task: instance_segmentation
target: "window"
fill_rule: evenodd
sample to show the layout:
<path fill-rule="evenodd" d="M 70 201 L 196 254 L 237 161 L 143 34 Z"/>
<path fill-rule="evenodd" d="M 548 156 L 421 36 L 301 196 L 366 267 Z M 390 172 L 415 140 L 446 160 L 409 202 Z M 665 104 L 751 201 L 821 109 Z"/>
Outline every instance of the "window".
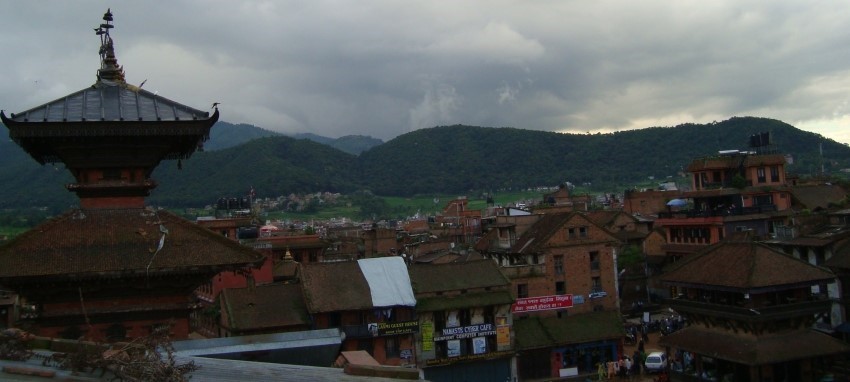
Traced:
<path fill-rule="evenodd" d="M 756 206 L 771 205 L 773 204 L 772 195 L 768 194 L 769 195 L 762 195 L 754 196 L 753 199 L 753 205 Z"/>
<path fill-rule="evenodd" d="M 328 316 L 328 328 L 335 328 L 340 327 L 341 323 L 341 313 L 339 312 L 330 312 Z"/>
<path fill-rule="evenodd" d="M 446 322 L 445 313 L 442 311 L 435 311 L 433 314 L 434 326 L 435 330 L 441 330 L 445 328 L 446 326 Z"/>
<path fill-rule="evenodd" d="M 566 290 L 565 283 L 564 281 L 559 281 L 555 283 L 555 294 L 558 295 L 562 295 L 566 294 Z"/>
<path fill-rule="evenodd" d="M 528 284 L 518 284 L 517 287 L 517 298 L 527 298 L 528 296 Z"/>
<path fill-rule="evenodd" d="M 772 166 L 771 169 L 771 182 L 779 182 L 779 167 L 777 166 Z"/>
<path fill-rule="evenodd" d="M 582 238 L 586 238 L 588 234 L 588 227 L 586 226 L 581 226 L 583 227 L 579 227 L 579 236 Z"/>
<path fill-rule="evenodd" d="M 563 256 L 561 255 L 555 255 L 553 258 L 554 273 L 557 275 L 560 275 L 564 273 L 563 266 Z"/>
<path fill-rule="evenodd" d="M 568 237 L 571 239 L 576 238 L 576 232 L 575 228 L 568 228 Z"/>
<path fill-rule="evenodd" d="M 592 277 L 592 291 L 596 292 L 601 291 L 602 291 L 602 288 L 601 277 Z"/>
<path fill-rule="evenodd" d="M 385 337 L 385 352 L 387 358 L 398 358 L 400 353 L 399 350 L 399 340 L 395 337 Z"/>
<path fill-rule="evenodd" d="M 757 179 L 758 183 L 765 183 L 766 181 L 765 168 L 761 167 L 757 169 Z"/>
<path fill-rule="evenodd" d="M 599 270 L 600 268 L 600 259 L 599 252 L 597 251 L 591 251 L 589 254 L 590 262 L 590 266 L 591 270 Z"/>

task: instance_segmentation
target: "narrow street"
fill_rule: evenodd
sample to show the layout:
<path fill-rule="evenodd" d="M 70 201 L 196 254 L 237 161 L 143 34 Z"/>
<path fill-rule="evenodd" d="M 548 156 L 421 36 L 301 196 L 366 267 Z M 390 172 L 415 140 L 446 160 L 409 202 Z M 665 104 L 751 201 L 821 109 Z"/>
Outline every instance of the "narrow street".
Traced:
<path fill-rule="evenodd" d="M 657 344 L 661 336 L 660 331 L 648 334 L 649 342 L 644 344 L 645 353 L 648 354 L 654 351 L 663 351 L 664 349 Z M 638 376 L 633 376 L 627 380 L 635 382 L 653 382 L 654 378 L 657 378 L 658 374 L 649 374 L 645 373 Z M 624 345 L 624 353 L 630 357 L 631 357 L 637 348 L 637 345 Z M 613 381 L 621 379 L 616 377 L 609 379 Z"/>

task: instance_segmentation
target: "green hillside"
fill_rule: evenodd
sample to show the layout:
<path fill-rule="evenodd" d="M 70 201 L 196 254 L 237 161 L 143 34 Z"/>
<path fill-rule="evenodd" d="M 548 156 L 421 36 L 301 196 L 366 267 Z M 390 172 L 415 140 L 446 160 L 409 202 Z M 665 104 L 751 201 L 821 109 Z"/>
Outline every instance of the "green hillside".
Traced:
<path fill-rule="evenodd" d="M 850 167 L 850 147 L 773 119 L 741 117 L 710 124 L 685 124 L 674 127 L 659 127 L 605 134 L 564 134 L 509 128 L 492 128 L 456 125 L 417 130 L 366 150 L 357 156 L 308 139 L 298 139 L 275 134 L 258 139 L 251 126 L 245 130 L 251 138 L 236 146 L 197 153 L 183 163 L 180 171 L 174 161 L 164 161 L 152 176 L 161 184 L 154 191 L 149 203 L 170 207 L 199 206 L 211 203 L 220 197 L 245 195 L 252 186 L 260 197 L 324 191 L 348 193 L 366 189 L 377 195 L 403 197 L 424 194 L 461 195 L 555 185 L 568 182 L 601 191 L 615 191 L 676 176 L 693 158 L 731 149 L 747 150 L 750 135 L 770 131 L 777 151 L 793 155 L 794 161 L 788 170 L 803 176 L 818 174 L 846 174 L 838 171 Z M 11 141 L 0 142 L 0 182 L 6 186 L 0 190 L 0 208 L 18 208 L 24 206 L 46 206 L 62 211 L 77 201 L 63 186 L 73 181 L 63 166 L 40 166 Z M 214 133 L 206 147 L 227 147 L 218 140 L 239 141 L 240 137 Z M 232 133 L 241 128 L 228 127 Z"/>

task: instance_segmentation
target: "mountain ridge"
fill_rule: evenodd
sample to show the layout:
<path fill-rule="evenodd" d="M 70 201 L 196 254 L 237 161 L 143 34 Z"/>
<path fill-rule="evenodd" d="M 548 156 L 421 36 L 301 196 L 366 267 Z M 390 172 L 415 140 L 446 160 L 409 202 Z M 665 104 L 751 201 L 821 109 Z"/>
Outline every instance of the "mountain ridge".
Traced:
<path fill-rule="evenodd" d="M 328 191 L 346 193 L 364 190 L 383 196 L 411 196 L 419 194 L 467 194 L 478 191 L 512 190 L 565 183 L 584 184 L 598 190 L 619 191 L 650 179 L 661 181 L 669 177 L 677 177 L 694 158 L 715 155 L 719 150 L 746 149 L 751 135 L 769 131 L 777 149 L 792 156 L 795 162 L 788 169 L 799 174 L 838 174 L 841 169 L 850 168 L 850 147 L 773 119 L 750 117 L 736 117 L 711 124 L 683 124 L 672 127 L 657 127 L 603 134 L 572 134 L 527 130 L 513 127 L 441 126 L 410 132 L 356 154 L 345 152 L 305 137 L 301 139 L 274 133 L 259 137 L 264 132 L 245 132 L 244 136 L 234 138 L 212 133 L 206 150 L 183 162 L 181 171 L 173 161 L 163 161 L 151 176 L 160 183 L 147 201 L 152 204 L 173 207 L 196 207 L 211 203 L 220 197 L 244 195 L 253 187 L 259 197 L 275 197 L 288 194 Z M 0 190 L 0 209 L 21 206 L 49 206 L 61 211 L 76 203 L 76 198 L 61 186 L 74 181 L 63 166 L 40 166 L 10 140 L 0 142 L 0 180 L 7 186 Z M 230 146 L 220 143 L 219 139 L 230 139 Z M 232 145 L 240 139 L 247 139 L 244 143 Z"/>

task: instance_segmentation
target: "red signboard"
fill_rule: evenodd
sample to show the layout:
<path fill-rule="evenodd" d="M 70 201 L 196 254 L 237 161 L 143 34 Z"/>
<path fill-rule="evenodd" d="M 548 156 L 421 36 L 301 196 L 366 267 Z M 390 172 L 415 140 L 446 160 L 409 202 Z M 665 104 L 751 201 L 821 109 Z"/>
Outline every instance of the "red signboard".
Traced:
<path fill-rule="evenodd" d="M 572 295 L 568 294 L 564 295 L 556 295 L 521 298 L 516 300 L 515 304 L 512 305 L 512 312 L 516 313 L 549 310 L 568 308 L 573 307 Z"/>

